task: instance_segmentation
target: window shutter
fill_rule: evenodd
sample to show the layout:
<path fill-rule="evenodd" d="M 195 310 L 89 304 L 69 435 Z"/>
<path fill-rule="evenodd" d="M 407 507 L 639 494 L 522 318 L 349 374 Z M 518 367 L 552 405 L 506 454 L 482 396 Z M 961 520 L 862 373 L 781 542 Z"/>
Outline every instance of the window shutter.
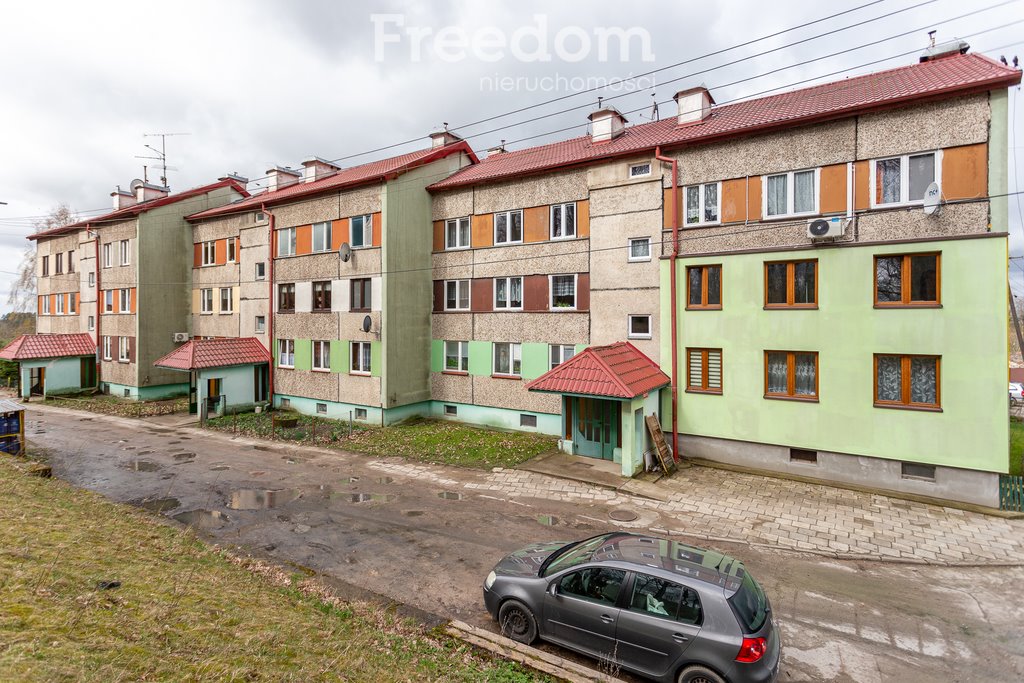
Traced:
<path fill-rule="evenodd" d="M 690 387 L 698 388 L 702 387 L 703 370 L 702 365 L 702 352 L 698 350 L 691 350 L 689 353 L 689 376 L 688 383 Z"/>
<path fill-rule="evenodd" d="M 197 268 L 201 267 L 202 263 L 202 244 L 197 242 L 194 246 L 194 258 L 193 267 Z"/>
<path fill-rule="evenodd" d="M 721 351 L 708 351 L 708 389 L 721 389 L 722 383 L 721 370 Z"/>
<path fill-rule="evenodd" d="M 130 288 L 130 312 L 134 314 L 137 309 L 137 288 Z"/>
<path fill-rule="evenodd" d="M 136 352 L 135 337 L 128 337 L 128 341 L 129 363 L 136 363 Z"/>

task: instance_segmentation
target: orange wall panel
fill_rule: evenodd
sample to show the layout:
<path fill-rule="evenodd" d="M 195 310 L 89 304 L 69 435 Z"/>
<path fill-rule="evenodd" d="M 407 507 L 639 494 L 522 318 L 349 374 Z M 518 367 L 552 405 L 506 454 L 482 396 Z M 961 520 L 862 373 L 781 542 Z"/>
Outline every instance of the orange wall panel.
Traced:
<path fill-rule="evenodd" d="M 762 176 L 751 176 L 745 179 L 747 196 L 747 220 L 753 221 L 757 221 L 761 220 L 762 200 Z"/>
<path fill-rule="evenodd" d="M 227 261 L 227 246 L 226 239 L 215 240 L 215 265 L 224 265 Z"/>
<path fill-rule="evenodd" d="M 673 193 L 673 188 L 665 188 L 663 191 L 663 227 L 671 230 L 676 212 L 673 196 L 674 194 L 676 198 L 681 199 L 682 195 L 681 189 L 677 188 L 677 192 Z M 679 211 L 680 220 L 682 220 L 683 211 Z"/>
<path fill-rule="evenodd" d="M 296 235 L 296 255 L 310 254 L 312 251 L 312 225 L 297 226 Z"/>
<path fill-rule="evenodd" d="M 439 252 L 445 250 L 445 234 L 444 236 L 445 225 L 445 221 L 433 221 L 433 252 Z"/>
<path fill-rule="evenodd" d="M 577 222 L 577 236 L 583 238 L 589 237 L 590 231 L 589 200 L 582 200 L 577 202 L 576 208 Z"/>
<path fill-rule="evenodd" d="M 376 247 L 380 247 L 382 243 L 382 212 L 377 212 L 372 214 L 372 231 L 371 235 L 372 241 L 372 246 Z"/>
<path fill-rule="evenodd" d="M 744 178 L 723 181 L 721 187 L 721 219 L 723 223 L 742 222 L 747 218 L 746 204 L 747 198 L 747 184 Z"/>
<path fill-rule="evenodd" d="M 493 246 L 493 214 L 472 215 L 471 233 L 472 231 L 471 246 L 474 248 L 487 247 Z"/>
<path fill-rule="evenodd" d="M 943 199 L 950 200 L 980 198 L 987 196 L 988 186 L 988 152 L 986 143 L 950 148 L 943 150 L 941 187 Z"/>
<path fill-rule="evenodd" d="M 864 210 L 870 208 L 870 163 L 866 160 L 854 162 L 854 208 L 857 210 Z"/>
<path fill-rule="evenodd" d="M 820 212 L 824 214 L 845 212 L 847 207 L 846 164 L 836 164 L 822 167 L 820 174 Z"/>
<path fill-rule="evenodd" d="M 550 207 L 546 206 L 532 207 L 523 210 L 523 219 L 524 223 L 523 230 L 523 238 L 525 243 L 531 243 L 547 241 L 550 235 L 549 223 Z"/>
<path fill-rule="evenodd" d="M 130 288 L 130 312 L 134 314 L 137 308 L 137 288 Z"/>
<path fill-rule="evenodd" d="M 202 263 L 201 259 L 202 257 L 202 244 L 197 242 L 194 246 L 194 258 L 193 267 L 197 268 L 201 267 Z"/>
<path fill-rule="evenodd" d="M 332 249 L 336 251 L 340 248 L 341 244 L 349 242 L 349 220 L 346 218 L 332 221 Z"/>
<path fill-rule="evenodd" d="M 56 295 L 50 295 L 50 313 L 55 315 L 56 311 Z"/>
<path fill-rule="evenodd" d="M 43 304 L 44 296 L 38 294 L 37 299 L 37 315 L 43 315 L 43 310 L 44 306 Z"/>
<path fill-rule="evenodd" d="M 74 292 L 75 302 L 75 307 L 76 311 L 81 312 L 81 306 L 80 293 L 76 292 L 75 294 Z"/>

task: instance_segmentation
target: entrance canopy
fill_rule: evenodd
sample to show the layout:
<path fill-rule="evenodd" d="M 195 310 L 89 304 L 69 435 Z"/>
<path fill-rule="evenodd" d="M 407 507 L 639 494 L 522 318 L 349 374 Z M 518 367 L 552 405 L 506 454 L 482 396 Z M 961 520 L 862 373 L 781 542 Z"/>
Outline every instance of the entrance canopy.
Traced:
<path fill-rule="evenodd" d="M 82 333 L 76 334 L 25 334 L 17 338 L 0 351 L 0 358 L 13 361 L 86 356 L 94 356 L 96 352 L 96 344 L 89 334 Z"/>
<path fill-rule="evenodd" d="M 253 337 L 242 338 L 194 339 L 154 362 L 155 366 L 184 371 L 192 371 L 213 368 L 266 363 L 271 362 L 271 355 L 259 340 Z"/>
<path fill-rule="evenodd" d="M 607 346 L 590 347 L 527 384 L 526 388 L 531 391 L 597 397 L 626 400 L 635 398 L 670 384 L 670 378 L 648 357 L 628 342 L 618 342 Z"/>

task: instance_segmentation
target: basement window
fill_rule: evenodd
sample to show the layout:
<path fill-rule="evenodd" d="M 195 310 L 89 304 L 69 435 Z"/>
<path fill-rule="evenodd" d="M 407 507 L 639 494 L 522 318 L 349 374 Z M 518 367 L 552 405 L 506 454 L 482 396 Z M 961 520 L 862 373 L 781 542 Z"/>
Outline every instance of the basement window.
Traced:
<path fill-rule="evenodd" d="M 283 408 L 290 408 L 290 399 L 286 398 L 282 398 L 281 400 L 280 398 L 280 407 Z"/>
<path fill-rule="evenodd" d="M 901 478 L 935 482 L 935 466 L 915 463 L 903 462 L 901 465 Z"/>
<path fill-rule="evenodd" d="M 327 415 L 327 403 L 316 403 L 316 413 L 321 414 Z"/>
<path fill-rule="evenodd" d="M 364 408 L 356 408 L 354 412 L 355 416 L 355 419 L 363 420 L 367 420 L 367 410 Z"/>
<path fill-rule="evenodd" d="M 816 465 L 818 462 L 818 453 L 815 451 L 796 448 L 790 448 L 790 462 L 795 462 Z"/>
<path fill-rule="evenodd" d="M 520 427 L 537 427 L 537 416 L 528 414 L 520 414 Z"/>
<path fill-rule="evenodd" d="M 453 405 L 444 405 L 444 415 L 457 416 L 458 412 L 457 406 Z"/>
<path fill-rule="evenodd" d="M 127 398 L 128 397 L 130 397 L 130 389 L 126 388 L 123 391 L 123 396 Z"/>

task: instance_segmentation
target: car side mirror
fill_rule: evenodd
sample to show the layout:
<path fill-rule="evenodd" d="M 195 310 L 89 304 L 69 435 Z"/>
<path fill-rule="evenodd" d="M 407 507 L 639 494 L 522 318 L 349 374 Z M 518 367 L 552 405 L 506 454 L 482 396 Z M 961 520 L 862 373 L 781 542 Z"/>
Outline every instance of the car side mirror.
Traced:
<path fill-rule="evenodd" d="M 557 582 L 553 582 L 548 586 L 547 593 L 553 597 L 557 597 L 558 593 L 558 586 Z"/>

